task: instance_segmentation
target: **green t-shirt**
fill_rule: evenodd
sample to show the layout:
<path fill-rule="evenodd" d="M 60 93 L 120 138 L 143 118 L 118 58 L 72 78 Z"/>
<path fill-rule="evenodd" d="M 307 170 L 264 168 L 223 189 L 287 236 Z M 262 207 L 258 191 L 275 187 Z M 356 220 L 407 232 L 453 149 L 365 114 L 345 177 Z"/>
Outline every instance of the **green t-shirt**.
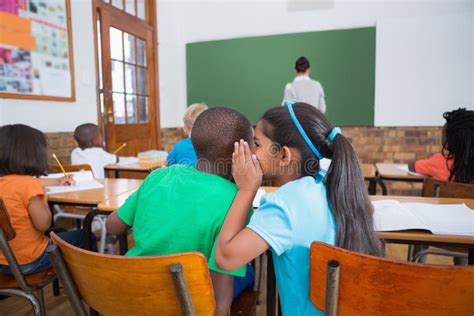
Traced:
<path fill-rule="evenodd" d="M 133 234 L 135 245 L 127 252 L 126 256 L 144 256 L 163 255 L 191 251 L 197 251 L 203 253 L 208 259 L 209 269 L 236 276 L 245 276 L 245 266 L 231 272 L 222 271 L 217 268 L 214 258 L 218 235 L 237 191 L 236 185 L 219 176 L 198 171 L 193 166 L 179 165 L 174 165 L 169 167 L 161 168 L 148 175 L 142 185 L 125 203 L 117 212 L 122 221 L 133 228 Z"/>

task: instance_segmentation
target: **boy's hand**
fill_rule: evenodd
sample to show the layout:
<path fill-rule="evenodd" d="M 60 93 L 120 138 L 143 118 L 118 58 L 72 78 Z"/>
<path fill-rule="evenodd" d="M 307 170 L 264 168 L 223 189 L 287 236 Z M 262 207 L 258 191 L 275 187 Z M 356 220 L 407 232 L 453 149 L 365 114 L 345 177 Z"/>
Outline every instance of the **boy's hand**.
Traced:
<path fill-rule="evenodd" d="M 240 142 L 234 142 L 234 150 L 232 160 L 232 167 L 233 177 L 237 186 L 238 186 L 239 190 L 244 190 L 252 192 L 256 192 L 260 186 L 262 181 L 262 171 L 259 163 L 255 155 L 252 155 L 249 147 L 248 143 L 241 139 Z"/>
<path fill-rule="evenodd" d="M 74 178 L 73 180 L 74 175 L 70 175 L 68 174 L 67 176 L 57 179 L 58 182 L 57 185 L 66 186 L 70 186 L 75 184 Z"/>

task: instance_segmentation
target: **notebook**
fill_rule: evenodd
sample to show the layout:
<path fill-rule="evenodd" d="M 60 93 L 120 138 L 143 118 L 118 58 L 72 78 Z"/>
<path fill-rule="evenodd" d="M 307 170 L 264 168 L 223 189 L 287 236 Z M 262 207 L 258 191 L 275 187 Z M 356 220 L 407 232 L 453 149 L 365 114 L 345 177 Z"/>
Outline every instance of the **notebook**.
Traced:
<path fill-rule="evenodd" d="M 401 203 L 395 200 L 388 200 L 376 201 L 372 202 L 375 210 L 374 215 L 374 225 L 376 231 L 395 231 L 415 229 L 420 229 L 427 230 L 435 234 L 463 235 L 474 236 L 474 211 L 464 204 L 438 204 L 416 203 Z"/>
<path fill-rule="evenodd" d="M 77 172 L 68 172 L 68 175 L 72 175 L 76 184 L 69 186 L 46 186 L 46 192 L 49 196 L 49 194 L 61 193 L 79 191 L 95 189 L 99 189 L 104 187 L 104 185 L 100 183 L 95 180 L 91 171 L 81 171 Z M 54 173 L 42 178 L 46 178 L 55 179 L 63 177 L 65 175 L 62 173 Z"/>

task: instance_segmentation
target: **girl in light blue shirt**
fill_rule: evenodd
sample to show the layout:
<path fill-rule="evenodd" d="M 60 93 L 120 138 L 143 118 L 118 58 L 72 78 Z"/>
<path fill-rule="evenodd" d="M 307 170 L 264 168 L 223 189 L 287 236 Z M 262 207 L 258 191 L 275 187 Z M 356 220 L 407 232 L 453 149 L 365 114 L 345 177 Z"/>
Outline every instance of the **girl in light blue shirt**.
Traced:
<path fill-rule="evenodd" d="M 283 315 L 324 315 L 311 304 L 309 296 L 309 248 L 312 241 L 319 241 L 362 253 L 383 256 L 383 248 L 373 229 L 373 208 L 369 200 L 357 158 L 349 142 L 342 134 L 340 129 L 331 125 L 319 110 L 305 103 L 284 102 L 284 106 L 269 109 L 257 124 L 255 131 L 255 147 L 253 155 L 247 143 L 243 141 L 234 145 L 233 164 L 233 175 L 239 190 L 229 211 L 219 236 L 215 259 L 220 269 L 231 270 L 251 260 L 270 248 L 273 254 L 274 266 L 281 299 Z M 262 176 L 281 188 L 264 196 L 258 209 L 246 226 L 247 211 L 262 181 Z M 333 159 L 327 172 L 320 168 L 319 161 L 324 158 Z"/>

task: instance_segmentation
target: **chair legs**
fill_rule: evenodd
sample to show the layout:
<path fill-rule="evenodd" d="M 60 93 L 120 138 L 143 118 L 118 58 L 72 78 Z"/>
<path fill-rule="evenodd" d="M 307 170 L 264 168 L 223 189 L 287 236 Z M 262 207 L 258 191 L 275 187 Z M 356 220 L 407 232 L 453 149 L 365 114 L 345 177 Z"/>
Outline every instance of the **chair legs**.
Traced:
<path fill-rule="evenodd" d="M 37 316 L 43 316 L 45 315 L 44 310 L 44 299 L 42 294 L 42 290 L 40 290 L 41 292 L 39 295 L 39 300 L 34 294 L 30 293 L 27 293 L 21 290 L 15 289 L 2 289 L 0 293 L 4 294 L 17 296 L 22 297 L 28 300 L 32 306 L 33 307 L 34 315 Z"/>

